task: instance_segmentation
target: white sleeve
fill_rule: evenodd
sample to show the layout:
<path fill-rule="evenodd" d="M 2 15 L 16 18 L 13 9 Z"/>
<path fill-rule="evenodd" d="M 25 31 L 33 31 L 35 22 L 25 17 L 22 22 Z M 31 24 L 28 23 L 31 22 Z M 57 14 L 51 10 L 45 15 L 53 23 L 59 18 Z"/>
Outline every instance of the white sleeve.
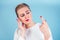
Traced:
<path fill-rule="evenodd" d="M 14 34 L 14 40 L 18 40 L 18 38 L 17 29 Z"/>
<path fill-rule="evenodd" d="M 20 34 L 19 36 L 19 31 L 17 34 L 17 29 L 14 34 L 14 40 L 25 40 Z"/>
<path fill-rule="evenodd" d="M 53 40 L 52 36 L 50 36 L 49 40 Z"/>
<path fill-rule="evenodd" d="M 51 37 L 47 40 L 53 40 L 52 34 L 49 28 L 50 36 Z"/>

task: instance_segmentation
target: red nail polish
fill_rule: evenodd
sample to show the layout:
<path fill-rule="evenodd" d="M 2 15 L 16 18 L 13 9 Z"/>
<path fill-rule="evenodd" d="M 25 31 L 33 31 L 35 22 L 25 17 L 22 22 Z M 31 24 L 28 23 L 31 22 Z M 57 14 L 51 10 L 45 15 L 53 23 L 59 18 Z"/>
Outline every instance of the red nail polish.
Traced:
<path fill-rule="evenodd" d="M 39 17 L 42 18 L 42 16 Z"/>
<path fill-rule="evenodd" d="M 24 26 L 24 23 L 22 23 L 22 26 Z"/>

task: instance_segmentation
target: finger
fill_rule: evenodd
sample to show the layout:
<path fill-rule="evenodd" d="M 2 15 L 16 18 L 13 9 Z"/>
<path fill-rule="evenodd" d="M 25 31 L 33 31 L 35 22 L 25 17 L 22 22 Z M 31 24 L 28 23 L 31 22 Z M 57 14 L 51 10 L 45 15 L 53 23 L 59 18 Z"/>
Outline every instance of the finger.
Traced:
<path fill-rule="evenodd" d="M 26 29 L 26 25 L 23 23 L 22 22 L 22 26 L 25 30 Z"/>
<path fill-rule="evenodd" d="M 42 21 L 42 25 L 44 23 L 44 19 L 41 15 L 40 17 Z"/>
<path fill-rule="evenodd" d="M 20 22 L 19 18 L 17 18 L 17 22 Z"/>
<path fill-rule="evenodd" d="M 22 23 L 23 28 L 24 27 L 24 23 Z"/>
<path fill-rule="evenodd" d="M 40 17 L 42 21 L 46 21 L 46 18 L 45 20 L 43 16 L 40 16 Z"/>
<path fill-rule="evenodd" d="M 20 20 L 17 18 L 18 27 L 20 28 L 21 24 L 20 26 Z"/>
<path fill-rule="evenodd" d="M 41 15 L 40 17 L 42 21 L 42 25 L 48 26 L 47 22 L 46 21 Z"/>
<path fill-rule="evenodd" d="M 42 21 L 45 20 L 41 15 L 40 17 Z"/>

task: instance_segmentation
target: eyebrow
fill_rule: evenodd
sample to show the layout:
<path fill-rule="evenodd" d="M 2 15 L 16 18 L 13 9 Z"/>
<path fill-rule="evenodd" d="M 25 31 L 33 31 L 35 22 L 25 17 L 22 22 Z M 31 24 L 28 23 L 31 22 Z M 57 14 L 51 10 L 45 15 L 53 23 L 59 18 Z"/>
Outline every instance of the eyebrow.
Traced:
<path fill-rule="evenodd" d="M 24 11 L 26 12 L 30 11 L 28 10 Z M 25 14 L 23 13 L 19 15 Z"/>
<path fill-rule="evenodd" d="M 24 11 L 26 12 L 30 11 L 28 10 Z"/>

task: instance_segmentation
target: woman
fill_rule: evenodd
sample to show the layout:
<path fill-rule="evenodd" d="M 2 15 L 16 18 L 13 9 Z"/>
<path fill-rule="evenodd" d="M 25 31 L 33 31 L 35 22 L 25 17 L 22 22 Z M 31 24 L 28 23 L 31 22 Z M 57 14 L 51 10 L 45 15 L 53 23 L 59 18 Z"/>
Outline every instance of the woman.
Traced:
<path fill-rule="evenodd" d="M 24 3 L 22 3 L 18 5 L 15 10 L 16 12 L 17 17 L 18 29 L 16 29 L 14 36 L 14 40 L 52 40 L 52 37 L 51 32 L 45 19 L 41 16 L 40 17 L 42 21 L 42 24 L 38 23 L 35 23 L 32 19 L 32 14 L 30 9 L 28 5 Z"/>

